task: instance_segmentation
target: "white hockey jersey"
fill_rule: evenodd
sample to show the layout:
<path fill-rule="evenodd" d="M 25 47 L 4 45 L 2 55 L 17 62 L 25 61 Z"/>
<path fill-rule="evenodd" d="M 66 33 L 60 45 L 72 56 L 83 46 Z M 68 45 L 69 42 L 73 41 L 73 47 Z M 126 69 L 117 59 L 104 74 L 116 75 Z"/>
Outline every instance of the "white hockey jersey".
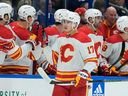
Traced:
<path fill-rule="evenodd" d="M 114 35 L 109 38 L 107 40 L 102 49 L 102 52 L 101 53 L 103 56 L 104 57 L 107 59 L 109 64 L 112 65 L 117 61 L 121 53 L 122 49 L 122 42 L 124 41 L 120 35 Z M 125 41 L 125 50 L 123 55 L 121 59 L 122 60 L 120 60 L 114 65 L 117 69 L 118 68 L 128 60 L 128 42 Z M 123 72 L 128 72 L 128 64 L 125 64 L 125 65 L 118 70 L 118 71 Z"/>
<path fill-rule="evenodd" d="M 57 68 L 56 80 L 61 81 L 70 81 L 75 80 L 75 78 L 79 71 L 83 69 L 88 70 L 86 71 L 91 72 L 95 67 L 96 69 L 97 63 L 97 59 L 96 54 L 94 48 L 94 43 L 88 36 L 81 32 L 77 32 L 74 34 L 70 36 L 69 37 L 67 32 L 64 32 L 58 37 L 55 43 L 52 47 L 52 55 L 54 64 L 56 64 Z"/>
<path fill-rule="evenodd" d="M 52 25 L 54 26 L 50 26 L 44 29 L 44 31 L 46 35 L 46 37 L 47 45 L 50 47 L 54 44 L 56 40 L 60 33 L 56 26 Z M 50 57 L 46 56 L 47 59 L 50 64 L 53 64 L 52 59 L 52 58 L 53 57 L 49 56 Z M 51 50 L 45 50 L 44 54 L 46 55 L 51 53 Z M 47 46 L 47 48 L 48 48 L 48 47 Z"/>
<path fill-rule="evenodd" d="M 98 59 L 100 56 L 101 50 L 103 43 L 103 36 L 102 32 L 98 30 L 95 32 L 86 25 L 81 27 L 78 29 L 80 32 L 83 32 L 87 35 L 93 40 L 95 44 L 95 48 Z"/>
<path fill-rule="evenodd" d="M 60 34 L 59 31 L 56 26 L 50 26 L 46 28 L 45 27 L 44 31 L 46 35 L 46 39 L 48 44 L 48 46 L 52 46 L 59 35 Z"/>
<path fill-rule="evenodd" d="M 10 29 L 10 26 L 6 26 L 11 30 L 10 32 L 12 32 L 15 37 L 15 42 L 14 42 L 17 46 L 18 47 L 11 49 L 13 50 L 10 50 L 7 56 L 5 55 L 6 56 L 4 61 L 1 66 L 1 73 L 6 74 L 6 73 L 9 74 L 32 74 L 32 65 L 33 61 L 28 58 L 28 55 L 31 50 L 32 50 L 32 46 L 29 44 L 25 44 L 26 41 L 30 38 L 30 34 L 28 30 L 24 29 L 17 24 L 17 22 L 13 22 L 11 25 L 12 28 Z"/>

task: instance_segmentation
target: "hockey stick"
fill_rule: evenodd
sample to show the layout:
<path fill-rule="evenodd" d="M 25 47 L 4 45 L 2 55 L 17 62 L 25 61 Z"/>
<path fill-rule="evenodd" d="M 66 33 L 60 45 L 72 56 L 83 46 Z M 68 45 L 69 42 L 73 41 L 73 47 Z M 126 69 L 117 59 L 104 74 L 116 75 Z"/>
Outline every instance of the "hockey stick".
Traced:
<path fill-rule="evenodd" d="M 55 81 L 55 80 L 50 78 L 40 66 L 37 70 L 40 76 L 46 81 L 50 84 L 75 84 L 75 80 L 74 82 L 61 82 Z M 95 80 L 89 81 L 90 83 L 97 82 L 119 82 L 123 81 L 121 82 L 127 81 L 128 83 L 128 78 L 124 80 Z"/>
<path fill-rule="evenodd" d="M 74 84 L 76 82 L 61 82 L 55 81 L 55 80 L 50 78 L 42 68 L 43 67 L 39 67 L 37 70 L 40 76 L 46 81 L 50 84 Z"/>

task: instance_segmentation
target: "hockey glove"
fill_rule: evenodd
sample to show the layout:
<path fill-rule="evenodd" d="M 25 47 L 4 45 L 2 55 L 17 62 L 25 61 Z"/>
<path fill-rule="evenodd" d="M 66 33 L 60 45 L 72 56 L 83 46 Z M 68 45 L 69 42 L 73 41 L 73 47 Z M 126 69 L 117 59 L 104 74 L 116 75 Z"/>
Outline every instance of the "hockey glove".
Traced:
<path fill-rule="evenodd" d="M 50 75 L 55 75 L 56 73 L 56 69 L 55 65 L 48 64 L 47 68 L 45 70 L 46 73 Z"/>
<path fill-rule="evenodd" d="M 112 66 L 110 70 L 109 71 L 110 75 L 117 76 L 119 73 L 119 71 L 117 71 L 115 66 Z"/>
<path fill-rule="evenodd" d="M 39 22 L 35 22 L 32 27 L 31 33 L 35 34 L 37 36 L 36 40 L 41 42 L 42 46 L 44 44 L 43 37 L 43 28 L 40 24 L 39 26 Z"/>
<path fill-rule="evenodd" d="M 83 87 L 87 85 L 87 81 L 91 81 L 92 79 L 91 80 L 91 75 L 85 70 L 81 70 L 78 75 L 77 75 L 75 80 L 76 80 L 75 88 L 76 87 Z"/>

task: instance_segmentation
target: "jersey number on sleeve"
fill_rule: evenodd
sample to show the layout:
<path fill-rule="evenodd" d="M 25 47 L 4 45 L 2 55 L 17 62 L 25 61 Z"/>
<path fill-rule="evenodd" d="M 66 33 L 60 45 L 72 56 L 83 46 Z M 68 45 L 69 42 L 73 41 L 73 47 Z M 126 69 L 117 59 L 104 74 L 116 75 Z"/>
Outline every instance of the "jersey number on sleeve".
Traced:
<path fill-rule="evenodd" d="M 88 53 L 90 54 L 94 53 L 94 46 L 90 46 L 86 47 L 88 48 Z"/>

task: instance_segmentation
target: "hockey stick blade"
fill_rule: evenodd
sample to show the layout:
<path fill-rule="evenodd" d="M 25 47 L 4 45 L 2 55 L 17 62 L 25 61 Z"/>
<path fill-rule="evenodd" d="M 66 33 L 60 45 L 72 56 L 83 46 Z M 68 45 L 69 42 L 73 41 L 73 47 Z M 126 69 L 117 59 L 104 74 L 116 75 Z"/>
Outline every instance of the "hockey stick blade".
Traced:
<path fill-rule="evenodd" d="M 50 84 L 51 81 L 52 83 L 52 81 L 48 75 L 47 75 L 43 69 L 44 68 L 39 67 L 37 70 L 40 76 L 46 81 Z"/>

